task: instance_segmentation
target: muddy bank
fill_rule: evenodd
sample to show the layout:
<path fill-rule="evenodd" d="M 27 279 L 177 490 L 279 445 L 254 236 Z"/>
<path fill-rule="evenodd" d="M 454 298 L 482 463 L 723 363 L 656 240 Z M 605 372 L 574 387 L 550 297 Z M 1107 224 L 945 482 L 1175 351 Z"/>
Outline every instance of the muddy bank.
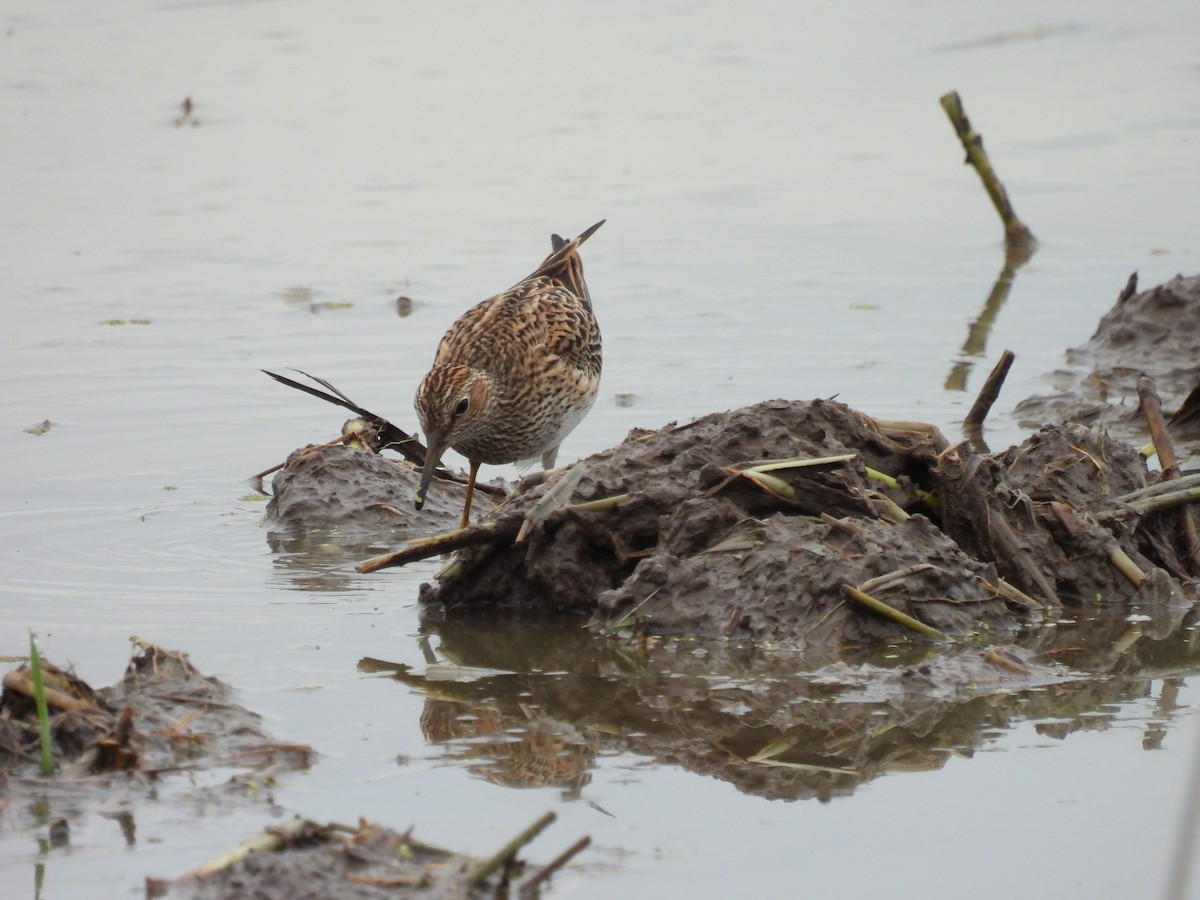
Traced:
<path fill-rule="evenodd" d="M 732 554 L 761 543 L 762 521 L 781 511 L 805 525 L 823 513 L 838 518 L 875 519 L 885 493 L 899 505 L 919 505 L 909 478 L 892 490 L 882 485 L 878 493 L 867 483 L 866 466 L 903 475 L 906 466 L 926 467 L 933 454 L 926 435 L 898 433 L 888 438 L 870 421 L 840 404 L 820 401 L 809 404 L 774 401 L 651 432 L 635 432 L 622 445 L 581 460 L 573 474 L 578 480 L 570 496 L 571 505 L 622 497 L 608 508 L 592 512 L 563 511 L 534 526 L 523 543 L 461 552 L 459 565 L 436 592 L 423 588 L 421 600 L 455 606 L 498 603 L 503 606 L 542 606 L 593 613 L 602 594 L 669 557 L 681 560 L 712 554 L 700 562 L 709 568 L 722 565 L 722 541 Z M 777 470 L 767 482 L 732 476 L 726 466 L 786 456 L 817 458 L 853 454 L 855 458 L 804 470 Z M 554 481 L 515 494 L 498 512 L 508 522 L 518 521 L 537 506 Z"/>
<path fill-rule="evenodd" d="M 971 453 L 965 444 L 947 448 L 937 431 L 879 422 L 837 402 L 777 400 L 634 436 L 617 447 L 581 461 L 569 504 L 532 524 L 524 541 L 515 542 L 516 529 L 554 486 L 553 480 L 511 497 L 475 535 L 481 546 L 464 549 L 420 598 L 451 613 L 482 605 L 549 608 L 587 613 L 594 627 L 817 645 L 848 646 L 904 636 L 961 636 L 982 630 L 999 635 L 1058 612 L 1064 604 L 1187 601 L 1178 507 L 1138 516 L 1124 498 L 1155 480 L 1138 454 L 1099 431 L 1076 426 L 1045 428 L 1017 447 L 987 457 Z M 757 463 L 762 460 L 830 460 L 819 465 Z"/>
<path fill-rule="evenodd" d="M 296 453 L 277 477 L 268 517 L 290 534 L 384 532 L 410 542 L 398 551 L 360 564 L 361 572 L 457 550 L 419 599 L 450 614 L 490 607 L 567 611 L 587 615 L 594 629 L 748 639 L 802 647 L 859 645 L 902 637 L 955 638 L 983 631 L 999 636 L 1058 615 L 1064 606 L 1130 603 L 1190 603 L 1200 564 L 1200 540 L 1186 510 L 1194 484 L 1161 485 L 1140 454 L 1099 428 L 1076 422 L 1042 427 L 1019 445 L 997 453 L 975 453 L 968 444 L 950 445 L 936 429 L 919 424 L 881 422 L 833 401 L 774 400 L 653 431 L 637 431 L 619 445 L 558 471 L 525 479 L 479 523 L 437 539 L 419 535 L 451 528 L 461 503 L 461 486 L 439 479 L 432 510 L 412 511 L 414 468 L 346 447 L 317 447 Z M 1200 376 L 1200 278 L 1181 278 L 1139 295 L 1131 283 L 1088 344 L 1071 354 L 1126 420 L 1136 407 L 1137 376 L 1146 369 L 1157 375 L 1170 404 Z M 373 433 L 386 434 L 410 459 L 419 457 L 419 442 L 369 412 Z M 346 407 L 344 394 L 300 388 Z"/>
<path fill-rule="evenodd" d="M 1053 394 L 1028 398 L 1015 405 L 1014 415 L 1024 428 L 1048 422 L 1069 422 L 1107 425 L 1114 433 L 1143 444 L 1149 439 L 1139 409 L 1137 379 L 1144 373 L 1154 376 L 1166 410 L 1177 410 L 1200 385 L 1200 276 L 1180 277 L 1138 293 L 1136 272 L 1086 344 L 1066 351 L 1067 368 L 1047 376 L 1059 389 Z M 1200 453 L 1200 416 L 1192 415 L 1173 423 L 1172 429 L 1181 454 L 1194 460 Z"/>

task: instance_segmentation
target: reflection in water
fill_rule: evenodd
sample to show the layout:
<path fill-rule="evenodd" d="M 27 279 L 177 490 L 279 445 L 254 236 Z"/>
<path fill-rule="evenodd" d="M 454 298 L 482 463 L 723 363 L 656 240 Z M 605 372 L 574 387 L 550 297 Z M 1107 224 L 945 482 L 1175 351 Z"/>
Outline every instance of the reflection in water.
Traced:
<path fill-rule="evenodd" d="M 360 661 L 362 671 L 386 672 L 427 697 L 420 724 L 427 741 L 444 746 L 447 760 L 466 763 L 488 781 L 507 786 L 556 786 L 577 797 L 601 755 L 631 754 L 728 781 L 744 792 L 772 799 L 830 798 L 852 794 L 858 786 L 884 774 L 939 769 L 952 755 L 968 756 L 1020 722 L 1033 722 L 1039 734 L 1060 740 L 1077 731 L 1103 729 L 1129 713 L 1122 705 L 1153 695 L 1155 680 L 1162 679 L 1155 710 L 1146 724 L 1144 747 L 1156 748 L 1175 712 L 1182 674 L 1200 667 L 1200 645 L 1193 612 L 1163 610 L 1131 617 L 1127 610 L 1030 629 L 1014 645 L 942 647 L 904 645 L 826 656 L 680 639 L 637 643 L 589 635 L 579 619 L 521 619 L 490 614 L 465 621 L 425 621 L 438 660 L 421 671 L 373 659 Z"/>
<path fill-rule="evenodd" d="M 1004 263 L 985 302 L 985 307 L 969 327 L 968 335 L 960 351 L 960 355 L 971 358 L 979 358 L 985 355 L 990 332 L 1009 295 L 1017 272 L 1033 255 L 1037 246 L 1006 247 Z M 968 375 L 975 364 L 968 359 L 960 359 L 953 366 L 944 384 L 945 390 L 966 391 Z"/>
<path fill-rule="evenodd" d="M 511 716 L 497 704 L 486 702 L 471 706 L 467 713 L 460 698 L 436 699 L 428 698 L 420 722 L 423 735 L 431 743 L 460 745 L 451 757 L 472 764 L 472 769 L 492 783 L 508 787 L 561 787 L 567 797 L 577 797 L 589 781 L 598 742 L 574 729 L 570 723 L 541 716 L 537 710 L 518 703 L 519 716 Z"/>
<path fill-rule="evenodd" d="M 389 539 L 402 540 L 388 531 L 359 542 L 348 542 L 344 536 L 313 531 L 294 535 L 268 531 L 267 542 L 273 552 L 272 563 L 277 576 L 295 590 L 328 593 L 350 591 L 361 586 L 361 577 L 355 573 L 354 566 L 362 560 L 390 550 L 394 545 Z"/>

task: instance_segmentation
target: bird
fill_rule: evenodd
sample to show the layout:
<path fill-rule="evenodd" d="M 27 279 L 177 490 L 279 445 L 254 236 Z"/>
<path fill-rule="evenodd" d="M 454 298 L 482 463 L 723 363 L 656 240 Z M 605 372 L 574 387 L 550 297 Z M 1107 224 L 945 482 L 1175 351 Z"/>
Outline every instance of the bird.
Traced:
<path fill-rule="evenodd" d="M 480 302 L 457 319 L 440 340 L 432 366 L 419 383 L 413 403 L 428 447 L 414 505 L 418 511 L 424 505 L 435 467 L 448 447 L 468 458 L 469 470 L 461 527 L 469 526 L 473 492 L 480 464 L 528 463 L 540 458 L 544 469 L 553 468 L 561 441 L 583 420 L 597 396 L 602 368 L 601 336 L 584 276 L 579 247 L 606 222 L 601 220 L 570 241 L 552 234 L 551 251 L 535 271 L 508 290 Z"/>

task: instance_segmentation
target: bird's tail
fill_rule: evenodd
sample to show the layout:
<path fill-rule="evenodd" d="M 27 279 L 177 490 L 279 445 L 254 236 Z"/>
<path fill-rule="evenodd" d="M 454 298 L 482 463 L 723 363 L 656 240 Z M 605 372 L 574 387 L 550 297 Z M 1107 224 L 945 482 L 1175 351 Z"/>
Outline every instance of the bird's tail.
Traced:
<path fill-rule="evenodd" d="M 602 220 L 587 229 L 577 237 L 568 241 L 556 234 L 551 236 L 552 251 L 528 278 L 547 277 L 560 284 L 582 299 L 590 305 L 590 297 L 584 277 L 582 262 L 577 249 L 607 221 Z"/>

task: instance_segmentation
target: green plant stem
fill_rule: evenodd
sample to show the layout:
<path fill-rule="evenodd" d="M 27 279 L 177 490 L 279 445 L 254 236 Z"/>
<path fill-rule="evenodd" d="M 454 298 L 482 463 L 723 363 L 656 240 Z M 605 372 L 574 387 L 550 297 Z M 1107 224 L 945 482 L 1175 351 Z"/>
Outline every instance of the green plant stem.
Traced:
<path fill-rule="evenodd" d="M 40 760 L 40 769 L 43 777 L 50 777 L 53 773 L 53 760 L 48 708 L 46 699 L 40 657 L 35 636 L 31 629 L 29 633 L 30 645 L 30 666 L 39 728 L 41 749 Z"/>
<path fill-rule="evenodd" d="M 957 92 L 950 92 L 940 98 L 941 104 L 952 124 L 966 152 L 966 162 L 975 168 L 1004 225 L 1006 242 L 1010 247 L 1027 248 L 1037 245 L 1032 233 L 1018 218 L 1003 186 L 996 175 L 984 150 L 981 136 L 973 129 L 966 114 L 960 97 Z"/>

